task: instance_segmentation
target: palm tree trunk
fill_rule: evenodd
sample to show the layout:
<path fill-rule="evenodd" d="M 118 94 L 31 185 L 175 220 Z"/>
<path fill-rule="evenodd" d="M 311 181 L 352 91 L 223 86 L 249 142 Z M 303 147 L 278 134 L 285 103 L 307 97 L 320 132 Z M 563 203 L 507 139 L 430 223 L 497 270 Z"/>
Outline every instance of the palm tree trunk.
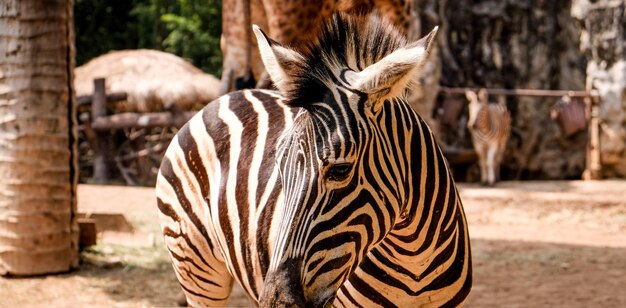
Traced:
<path fill-rule="evenodd" d="M 73 33 L 73 0 L 5 0 L 0 7 L 0 275 L 33 275 L 66 271 L 78 265 L 78 229 L 75 218 L 76 208 L 76 185 L 77 177 L 74 96 L 72 83 L 74 62 Z"/>

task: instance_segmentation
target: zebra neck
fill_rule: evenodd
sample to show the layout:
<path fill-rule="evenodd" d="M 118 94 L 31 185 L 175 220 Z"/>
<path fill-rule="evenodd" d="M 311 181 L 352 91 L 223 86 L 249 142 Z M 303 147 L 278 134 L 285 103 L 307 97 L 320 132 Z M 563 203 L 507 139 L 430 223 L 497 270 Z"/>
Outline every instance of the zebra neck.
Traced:
<path fill-rule="evenodd" d="M 491 115 L 491 111 L 489 107 L 489 105 L 484 105 L 481 109 L 481 113 L 480 118 L 483 120 L 480 123 L 479 129 L 482 134 L 487 134 L 491 132 L 492 128 L 494 125 L 493 121 L 495 120 L 493 116 Z"/>

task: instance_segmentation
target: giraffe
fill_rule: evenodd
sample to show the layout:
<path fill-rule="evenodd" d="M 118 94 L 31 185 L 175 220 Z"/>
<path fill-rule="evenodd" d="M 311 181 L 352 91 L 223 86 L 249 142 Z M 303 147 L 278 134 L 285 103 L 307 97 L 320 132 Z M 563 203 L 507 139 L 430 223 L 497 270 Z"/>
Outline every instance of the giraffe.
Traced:
<path fill-rule="evenodd" d="M 237 89 L 254 87 L 267 88 L 270 84 L 260 57 L 256 43 L 252 38 L 252 23 L 268 30 L 268 34 L 277 41 L 288 46 L 297 46 L 314 38 L 321 24 L 335 11 L 341 11 L 349 14 L 362 15 L 375 11 L 382 17 L 397 27 L 410 40 L 418 39 L 420 32 L 418 19 L 414 0 L 222 0 L 222 35 L 220 43 L 223 55 L 223 65 L 220 95 Z"/>

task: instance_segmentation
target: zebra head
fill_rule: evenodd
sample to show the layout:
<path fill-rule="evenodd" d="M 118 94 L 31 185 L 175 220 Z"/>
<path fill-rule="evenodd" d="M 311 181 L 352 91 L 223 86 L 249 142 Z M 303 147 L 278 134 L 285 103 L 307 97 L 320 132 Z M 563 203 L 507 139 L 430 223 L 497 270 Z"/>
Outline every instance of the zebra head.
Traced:
<path fill-rule="evenodd" d="M 469 90 L 466 91 L 466 97 L 469 103 L 468 106 L 469 116 L 468 120 L 467 125 L 470 130 L 478 130 L 482 126 L 479 119 L 482 118 L 478 115 L 482 112 L 487 112 L 488 108 L 488 100 L 487 93 L 485 89 L 479 89 L 478 94 L 473 91 Z"/>
<path fill-rule="evenodd" d="M 407 175 L 411 160 L 406 154 L 408 142 L 405 134 L 410 124 L 406 114 L 413 114 L 404 99 L 409 83 L 421 72 L 433 41 L 436 29 L 423 39 L 409 43 L 391 27 L 376 19 L 358 18 L 335 15 L 325 27 L 318 41 L 300 50 L 291 49 L 268 38 L 258 27 L 254 27 L 263 61 L 273 82 L 286 99 L 287 106 L 301 108 L 291 128 L 284 132 L 276 148 L 277 165 L 280 171 L 283 190 L 283 216 L 260 298 L 260 306 L 322 306 L 332 301 L 337 291 L 357 268 L 363 257 L 389 233 L 400 216 L 407 201 Z M 391 108 L 400 104 L 404 108 Z"/>

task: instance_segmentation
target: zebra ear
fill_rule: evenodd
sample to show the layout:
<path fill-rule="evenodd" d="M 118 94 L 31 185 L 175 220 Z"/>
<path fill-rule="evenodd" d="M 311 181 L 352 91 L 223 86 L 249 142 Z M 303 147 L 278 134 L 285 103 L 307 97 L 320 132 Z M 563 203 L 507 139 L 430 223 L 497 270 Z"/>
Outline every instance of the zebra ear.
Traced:
<path fill-rule="evenodd" d="M 470 90 L 466 90 L 465 93 L 466 98 L 470 103 L 474 102 L 478 102 L 479 101 L 477 95 L 474 91 Z"/>
<path fill-rule="evenodd" d="M 279 91 L 286 95 L 290 90 L 290 77 L 294 75 L 295 70 L 299 69 L 299 63 L 303 63 L 304 59 L 302 55 L 296 51 L 283 46 L 269 38 L 257 25 L 253 25 L 253 30 L 256 36 L 262 60 L 266 69 L 272 81 Z"/>
<path fill-rule="evenodd" d="M 356 73 L 354 86 L 358 89 L 369 94 L 380 95 L 380 98 L 400 96 L 405 90 L 421 73 L 434 43 L 438 27 L 435 27 L 430 33 L 421 39 L 397 50 L 360 72 Z"/>

